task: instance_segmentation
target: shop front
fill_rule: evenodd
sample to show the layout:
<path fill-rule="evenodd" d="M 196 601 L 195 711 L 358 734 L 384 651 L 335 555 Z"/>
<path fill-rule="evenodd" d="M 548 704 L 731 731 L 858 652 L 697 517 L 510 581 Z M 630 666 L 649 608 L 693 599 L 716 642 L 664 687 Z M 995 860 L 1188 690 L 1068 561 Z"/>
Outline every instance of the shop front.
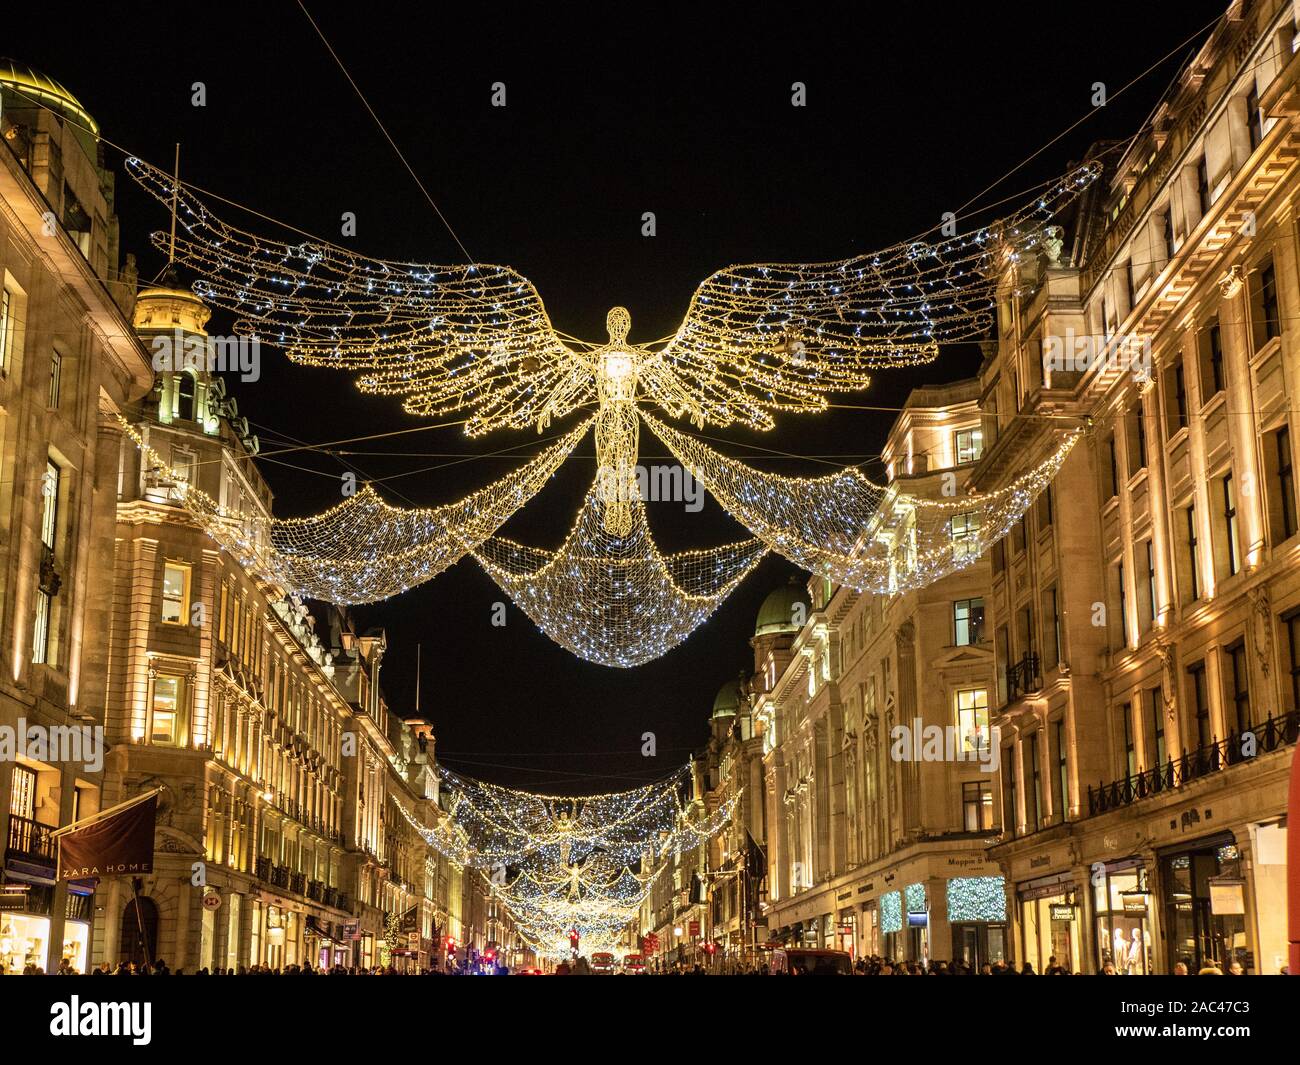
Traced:
<path fill-rule="evenodd" d="M 6 907 L 0 910 L 0 967 L 5 975 L 21 975 L 30 965 L 45 970 L 49 953 L 50 917 L 27 912 L 39 906 L 39 902 L 31 897 L 30 890 L 14 891 L 8 883 L 0 889 L 0 906 Z"/>
<path fill-rule="evenodd" d="M 946 882 L 947 914 L 952 936 L 952 959 L 978 972 L 982 965 L 1008 961 L 1009 955 L 1006 904 L 1006 885 L 1003 876 L 950 877 Z"/>
<path fill-rule="evenodd" d="M 60 940 L 55 940 L 55 923 L 51 918 L 56 888 L 51 884 L 20 881 L 10 874 L 0 886 L 0 973 L 8 975 L 21 974 L 31 965 L 49 974 L 58 971 L 64 961 L 76 974 L 88 972 L 94 894 L 89 889 L 73 884 L 66 899 L 66 912 Z"/>
<path fill-rule="evenodd" d="M 881 950 L 879 920 L 879 909 L 877 900 L 873 899 L 860 904 L 859 926 L 861 930 L 861 955 L 867 957 L 879 955 Z"/>
<path fill-rule="evenodd" d="M 1096 941 L 1098 972 L 1110 964 L 1117 975 L 1147 975 L 1154 972 L 1154 955 L 1147 867 L 1141 858 L 1125 858 L 1095 865 L 1093 875 L 1093 904 L 1096 926 Z"/>
<path fill-rule="evenodd" d="M 1055 958 L 1056 964 L 1075 974 L 1082 971 L 1081 928 L 1083 912 L 1079 887 L 1072 873 L 1063 873 L 1042 877 L 1017 884 L 1016 892 L 1021 934 L 1021 960 L 1032 965 L 1036 973 L 1044 974 Z"/>
<path fill-rule="evenodd" d="M 1247 974 L 1257 972 L 1256 961 L 1248 938 L 1246 884 L 1240 852 L 1230 832 L 1159 852 L 1163 922 L 1169 938 L 1168 964 L 1171 969 L 1181 961 L 1193 975 L 1209 964 L 1225 969 L 1234 962 L 1240 963 Z"/>
<path fill-rule="evenodd" d="M 928 963 L 930 956 L 930 920 L 928 895 L 925 884 L 916 881 L 905 886 L 903 896 L 907 925 L 907 960 Z"/>
<path fill-rule="evenodd" d="M 901 891 L 891 891 L 880 895 L 879 902 L 881 945 L 881 957 L 891 962 L 905 959 L 905 950 L 903 897 Z"/>
<path fill-rule="evenodd" d="M 844 907 L 839 912 L 836 927 L 835 949 L 849 953 L 855 960 L 858 956 L 857 947 L 857 920 L 858 914 L 850 907 Z"/>

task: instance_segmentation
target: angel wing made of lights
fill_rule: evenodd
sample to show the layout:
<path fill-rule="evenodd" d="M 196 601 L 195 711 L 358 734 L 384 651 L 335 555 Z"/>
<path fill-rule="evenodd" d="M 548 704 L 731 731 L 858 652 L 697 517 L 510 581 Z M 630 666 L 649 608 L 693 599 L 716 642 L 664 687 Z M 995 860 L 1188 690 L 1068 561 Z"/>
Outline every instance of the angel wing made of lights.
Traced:
<path fill-rule="evenodd" d="M 818 264 L 754 264 L 720 269 L 699 286 L 675 335 L 659 345 L 638 345 L 629 341 L 630 315 L 620 306 L 608 312 L 606 343 L 576 341 L 557 332 L 534 285 L 511 267 L 486 264 L 432 265 L 374 259 L 314 239 L 293 243 L 262 238 L 224 223 L 165 172 L 132 157 L 126 168 L 150 193 L 176 211 L 177 234 L 155 233 L 153 240 L 201 276 L 195 291 L 208 302 L 236 314 L 240 331 L 280 346 L 297 362 L 360 372 L 361 390 L 400 397 L 407 412 L 426 417 L 467 410 L 466 431 L 474 436 L 497 428 L 544 427 L 579 407 L 595 403 L 597 461 L 607 482 L 604 525 L 617 537 L 630 532 L 635 519 L 627 501 L 637 459 L 637 404 L 649 403 L 671 417 L 687 417 L 698 426 L 772 428 L 774 412 L 824 410 L 828 394 L 865 389 L 872 369 L 930 361 L 941 343 L 978 337 L 988 329 L 1002 267 L 1041 244 L 1047 222 L 1100 173 L 1094 164 L 1076 170 L 1034 201 L 993 225 L 935 242 L 909 241 L 876 252 Z"/>

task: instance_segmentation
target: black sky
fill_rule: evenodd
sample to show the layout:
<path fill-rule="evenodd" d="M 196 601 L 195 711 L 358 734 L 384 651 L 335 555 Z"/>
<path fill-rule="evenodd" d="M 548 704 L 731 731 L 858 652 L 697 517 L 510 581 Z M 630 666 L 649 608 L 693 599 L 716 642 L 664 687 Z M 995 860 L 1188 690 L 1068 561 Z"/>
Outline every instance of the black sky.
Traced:
<path fill-rule="evenodd" d="M 822 261 L 888 245 L 929 228 L 1085 114 L 1092 117 L 984 198 L 987 203 L 1062 173 L 1095 140 L 1132 136 L 1191 50 L 1190 44 L 1102 110 L 1090 106 L 1095 81 L 1112 94 L 1222 12 L 1223 0 L 1014 5 L 945 3 L 646 7 L 607 4 L 564 15 L 499 4 L 310 3 L 308 8 L 475 260 L 512 264 L 535 282 L 560 330 L 601 341 L 608 307 L 629 307 L 636 341 L 673 332 L 696 285 L 713 270 L 736 261 Z M 253 4 L 69 6 L 6 12 L 0 50 L 62 81 L 98 120 L 105 138 L 167 169 L 180 140 L 183 178 L 270 216 L 377 257 L 453 263 L 464 259 L 295 2 Z M 690 640 L 655 663 L 624 672 L 580 662 L 552 643 L 512 606 L 504 629 L 490 626 L 491 604 L 506 596 L 470 561 L 425 587 L 359 614 L 389 632 L 384 687 L 398 710 L 414 705 L 415 645 L 423 644 L 422 708 L 436 720 L 442 758 L 465 773 L 536 789 L 599 791 L 666 774 L 704 740 L 714 692 L 749 661 L 748 639 L 761 598 L 792 569 L 770 557 Z M 230 383 L 269 451 L 283 438 L 321 442 L 418 425 L 392 400 L 361 396 L 345 373 L 298 368 L 269 351 L 258 384 Z M 442 503 L 507 472 L 517 459 L 447 462 L 515 445 L 532 454 L 537 439 L 505 432 L 470 441 L 451 428 L 358 445 L 347 461 L 385 483 L 394 501 Z M 862 462 L 880 450 L 891 415 L 841 409 L 819 417 L 786 416 L 771 435 L 728 431 L 735 454 L 756 446 Z M 313 512 L 338 501 L 341 460 L 309 452 L 262 464 L 283 516 Z M 515 539 L 557 545 L 593 472 L 589 439 L 559 478 L 506 528 Z M 123 174 L 121 152 L 110 149 L 125 251 L 134 251 L 147 278 L 163 266 L 147 236 L 167 216 Z M 649 517 L 665 549 L 718 544 L 740 533 L 711 503 L 701 515 L 661 503 Z M 843 401 L 898 406 L 911 386 L 972 375 L 978 356 L 959 347 L 922 372 L 878 374 L 870 392 Z M 753 460 L 791 474 L 825 471 L 818 463 Z M 280 237 L 268 224 L 218 207 L 233 222 Z M 639 756 L 643 732 L 657 733 L 658 760 Z M 357 213 L 357 237 L 339 236 L 342 212 Z M 807 84 L 807 107 L 791 107 L 792 82 Z M 491 107 L 492 83 L 506 83 L 507 107 Z M 644 211 L 656 213 L 657 236 L 640 236 Z M 207 107 L 191 106 L 191 85 L 205 83 Z"/>

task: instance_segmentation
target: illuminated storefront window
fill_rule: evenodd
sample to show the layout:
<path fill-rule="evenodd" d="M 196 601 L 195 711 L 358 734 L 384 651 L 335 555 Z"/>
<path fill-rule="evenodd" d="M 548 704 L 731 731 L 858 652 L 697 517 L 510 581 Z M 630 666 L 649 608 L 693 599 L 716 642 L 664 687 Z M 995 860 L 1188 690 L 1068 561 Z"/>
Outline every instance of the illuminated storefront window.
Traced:
<path fill-rule="evenodd" d="M 1117 975 L 1146 975 L 1153 971 L 1153 952 L 1149 921 L 1149 896 L 1146 890 L 1146 871 L 1141 860 L 1130 859 L 1106 864 L 1104 873 L 1094 878 L 1094 910 L 1096 915 L 1098 960 L 1099 968 L 1112 963 Z"/>
<path fill-rule="evenodd" d="M 67 920 L 65 924 L 63 934 L 62 959 L 67 961 L 76 974 L 85 974 L 88 970 L 90 927 L 86 922 Z"/>
<path fill-rule="evenodd" d="M 16 913 L 2 913 L 0 917 L 0 964 L 8 975 L 20 975 L 29 964 L 45 969 L 47 963 L 50 923 L 48 918 Z"/>
<path fill-rule="evenodd" d="M 1054 956 L 1058 965 L 1073 973 L 1081 972 L 1080 927 L 1080 908 L 1077 902 L 1075 883 L 1047 877 L 1045 881 L 1031 881 L 1018 887 L 1023 943 L 1022 960 L 1031 964 L 1037 973 L 1045 974 Z"/>

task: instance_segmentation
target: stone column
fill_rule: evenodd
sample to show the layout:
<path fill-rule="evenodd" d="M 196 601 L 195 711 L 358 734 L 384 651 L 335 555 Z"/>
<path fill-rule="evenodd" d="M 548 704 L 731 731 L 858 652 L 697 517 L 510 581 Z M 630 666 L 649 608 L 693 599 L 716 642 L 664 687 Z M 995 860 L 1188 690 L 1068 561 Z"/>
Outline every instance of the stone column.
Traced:
<path fill-rule="evenodd" d="M 1248 286 L 1240 267 L 1235 267 L 1221 285 L 1222 302 L 1220 314 L 1221 334 L 1223 339 L 1228 412 L 1237 412 L 1238 416 L 1228 415 L 1228 425 L 1238 527 L 1238 548 L 1243 570 L 1252 568 L 1262 561 L 1265 541 L 1262 499 L 1263 494 L 1255 434 L 1256 420 L 1243 414 L 1254 409 L 1250 362 Z"/>
<path fill-rule="evenodd" d="M 912 729 L 918 716 L 916 665 L 914 640 L 915 630 L 912 621 L 908 620 L 895 633 L 898 662 L 897 677 L 898 690 L 897 707 L 898 722 Z M 921 831 L 920 772 L 918 763 L 914 757 L 900 763 L 902 802 L 901 834 L 905 838 L 911 838 Z"/>

